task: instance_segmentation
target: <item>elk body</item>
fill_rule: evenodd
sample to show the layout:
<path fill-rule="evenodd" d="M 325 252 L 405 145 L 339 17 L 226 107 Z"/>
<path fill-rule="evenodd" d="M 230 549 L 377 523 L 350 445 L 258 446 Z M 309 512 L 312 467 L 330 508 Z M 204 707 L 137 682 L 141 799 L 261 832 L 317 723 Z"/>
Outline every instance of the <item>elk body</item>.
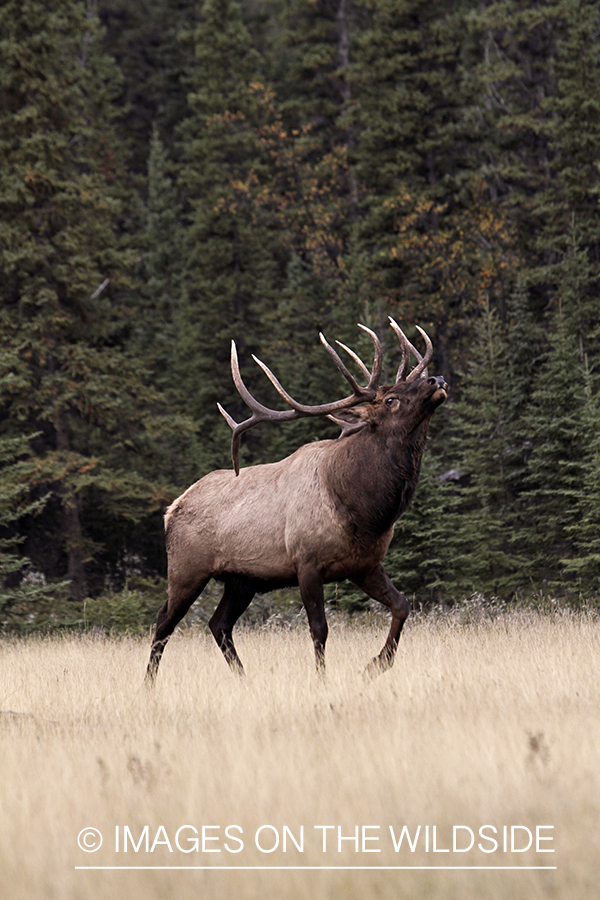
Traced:
<path fill-rule="evenodd" d="M 408 506 L 417 486 L 430 416 L 446 398 L 448 386 L 442 377 L 429 377 L 426 369 L 432 354 L 431 341 L 421 329 L 427 348 L 424 358 L 412 345 L 392 318 L 389 322 L 400 340 L 403 358 L 394 384 L 380 387 L 383 350 L 375 333 L 361 325 L 374 342 L 374 360 L 371 372 L 355 353 L 340 343 L 369 381 L 363 388 L 321 334 L 321 341 L 352 388 L 351 396 L 320 406 L 307 406 L 294 401 L 263 362 L 256 361 L 292 409 L 274 411 L 256 402 L 241 380 L 236 350 L 232 342 L 232 370 L 236 387 L 253 414 L 239 425 L 219 406 L 233 431 L 232 444 L 233 470 L 216 470 L 194 484 L 168 507 L 165 518 L 168 565 L 168 599 L 159 612 L 147 673 L 148 680 L 154 680 L 167 639 L 212 577 L 224 583 L 224 593 L 208 625 L 232 670 L 244 672 L 232 639 L 232 629 L 256 593 L 288 586 L 299 586 L 315 650 L 317 668 L 323 670 L 327 629 L 323 585 L 347 579 L 391 611 L 391 627 L 382 651 L 366 668 L 373 675 L 391 666 L 409 607 L 404 595 L 393 586 L 382 565 L 396 520 Z M 283 421 L 312 415 L 329 417 L 343 429 L 339 438 L 306 444 L 282 461 L 240 469 L 238 463 L 240 434 L 262 421 Z M 411 354 L 417 365 L 409 372 Z"/>

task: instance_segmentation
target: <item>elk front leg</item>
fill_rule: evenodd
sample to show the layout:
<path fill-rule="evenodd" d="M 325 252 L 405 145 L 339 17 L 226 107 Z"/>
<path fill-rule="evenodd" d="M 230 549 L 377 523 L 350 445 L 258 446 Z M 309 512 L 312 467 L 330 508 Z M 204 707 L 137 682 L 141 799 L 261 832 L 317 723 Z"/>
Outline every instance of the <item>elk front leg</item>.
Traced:
<path fill-rule="evenodd" d="M 312 639 L 315 651 L 316 668 L 319 673 L 324 674 L 325 668 L 325 658 L 324 653 L 328 632 L 327 622 L 325 617 L 323 581 L 319 572 L 311 567 L 298 570 L 298 582 L 302 601 L 306 610 Z"/>
<path fill-rule="evenodd" d="M 408 602 L 403 594 L 395 588 L 382 566 L 381 565 L 360 579 L 352 579 L 355 584 L 371 597 L 390 609 L 392 616 L 391 626 L 385 643 L 379 655 L 372 660 L 365 669 L 365 676 L 374 677 L 393 666 L 398 643 L 403 626 L 408 616 L 409 610 Z"/>

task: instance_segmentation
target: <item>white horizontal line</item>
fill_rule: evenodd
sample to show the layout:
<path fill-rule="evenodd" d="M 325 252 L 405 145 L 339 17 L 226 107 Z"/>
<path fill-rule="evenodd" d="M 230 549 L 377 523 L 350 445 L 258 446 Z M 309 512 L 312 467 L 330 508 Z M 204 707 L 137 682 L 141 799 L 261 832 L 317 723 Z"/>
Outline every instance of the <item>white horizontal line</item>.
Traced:
<path fill-rule="evenodd" d="M 370 871 L 435 870 L 556 870 L 558 866 L 378 866 L 374 865 L 368 866 L 292 866 L 285 866 L 76 866 L 75 870 L 183 870 L 262 871 L 274 870 L 281 871 L 299 871 L 303 870 L 312 871 L 316 870 L 325 871 L 347 871 L 351 870 Z"/>

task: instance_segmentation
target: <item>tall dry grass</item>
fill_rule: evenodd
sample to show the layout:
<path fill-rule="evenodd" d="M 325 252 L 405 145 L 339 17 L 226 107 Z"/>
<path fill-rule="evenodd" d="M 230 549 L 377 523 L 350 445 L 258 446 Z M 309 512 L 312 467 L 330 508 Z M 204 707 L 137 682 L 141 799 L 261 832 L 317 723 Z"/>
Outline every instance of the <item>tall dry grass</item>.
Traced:
<path fill-rule="evenodd" d="M 514 613 L 464 626 L 451 617 L 416 617 L 407 624 L 394 670 L 366 684 L 360 671 L 383 643 L 385 626 L 333 624 L 327 649 L 328 675 L 324 683 L 312 671 L 312 650 L 306 629 L 240 631 L 238 646 L 248 674 L 244 681 L 232 676 L 209 636 L 196 632 L 178 633 L 167 648 L 154 691 L 141 684 L 148 652 L 148 641 L 76 638 L 5 641 L 0 644 L 0 892 L 14 900 L 42 898 L 69 900 L 188 898 L 407 898 L 590 898 L 597 895 L 600 866 L 600 624 L 591 615 Z M 497 852 L 432 853 L 432 826 L 436 825 L 437 850 L 451 846 L 452 825 L 497 827 L 500 844 Z M 552 853 L 503 853 L 502 826 L 553 826 Z M 261 853 L 254 844 L 254 832 L 265 824 L 305 839 L 301 854 L 288 837 L 286 852 Z M 184 853 L 174 845 L 177 828 L 210 826 L 205 847 L 222 851 Z M 148 824 L 150 841 L 170 839 L 173 850 L 158 842 L 152 852 L 121 848 L 125 824 L 137 841 Z M 414 854 L 406 844 L 394 853 L 388 826 L 423 829 Z M 76 837 L 88 825 L 101 830 L 105 842 L 96 854 L 80 851 Z M 236 870 L 84 869 L 79 866 L 236 866 Z M 382 866 L 557 866 L 553 869 L 386 869 Z M 224 835 L 229 824 L 242 827 L 243 851 L 232 853 L 240 845 Z M 338 853 L 337 826 L 349 837 L 359 825 L 359 852 L 352 841 L 343 841 Z M 378 866 L 371 869 L 311 869 L 307 866 Z M 273 844 L 275 831 L 260 832 L 264 850 Z M 320 825 L 333 825 L 324 854 Z M 305 866 L 301 869 L 248 869 L 241 866 Z M 365 847 L 381 853 L 361 852 L 362 826 L 369 826 Z M 119 826 L 121 852 L 115 852 L 115 826 Z M 429 853 L 423 845 L 426 825 L 430 835 Z M 179 835 L 184 848 L 193 831 Z"/>

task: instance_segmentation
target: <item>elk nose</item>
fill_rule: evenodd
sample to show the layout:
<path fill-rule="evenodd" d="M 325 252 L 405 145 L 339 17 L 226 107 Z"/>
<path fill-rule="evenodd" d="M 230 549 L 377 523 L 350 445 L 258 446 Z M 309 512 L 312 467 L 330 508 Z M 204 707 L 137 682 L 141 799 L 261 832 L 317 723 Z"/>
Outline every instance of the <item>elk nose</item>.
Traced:
<path fill-rule="evenodd" d="M 428 378 L 428 382 L 429 384 L 445 391 L 449 390 L 448 389 L 448 385 L 445 380 L 443 376 L 437 376 Z"/>

